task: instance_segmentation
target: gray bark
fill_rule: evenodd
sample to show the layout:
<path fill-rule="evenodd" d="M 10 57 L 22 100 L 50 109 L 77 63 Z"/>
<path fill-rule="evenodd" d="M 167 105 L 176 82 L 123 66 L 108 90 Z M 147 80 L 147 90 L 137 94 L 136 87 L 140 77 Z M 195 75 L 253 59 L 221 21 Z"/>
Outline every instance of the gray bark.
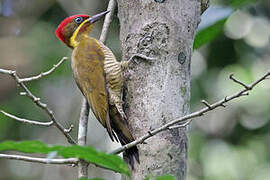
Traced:
<path fill-rule="evenodd" d="M 118 0 L 118 16 L 120 20 L 120 37 L 124 61 L 133 55 L 139 53 L 157 59 L 152 63 L 141 61 L 137 64 L 134 63 L 125 73 L 126 92 L 124 96 L 125 100 L 125 110 L 127 114 L 129 126 L 134 136 L 139 137 L 151 130 L 163 125 L 171 120 L 189 113 L 190 85 L 190 62 L 195 31 L 200 20 L 201 7 L 200 0 Z M 132 179 L 144 179 L 147 175 L 154 176 L 168 174 L 172 174 L 178 179 L 185 179 L 186 175 L 187 143 L 186 129 L 175 129 L 162 132 L 146 141 L 147 144 L 138 145 L 140 156 L 140 164 L 136 163 L 135 168 L 132 172 Z"/>
<path fill-rule="evenodd" d="M 87 138 L 87 128 L 88 124 L 89 108 L 87 101 L 84 97 L 82 103 L 82 104 L 79 121 L 78 136 L 78 145 L 82 146 L 86 146 Z M 82 160 L 80 160 L 78 166 L 78 178 L 87 178 L 88 176 L 88 163 L 87 163 Z"/>

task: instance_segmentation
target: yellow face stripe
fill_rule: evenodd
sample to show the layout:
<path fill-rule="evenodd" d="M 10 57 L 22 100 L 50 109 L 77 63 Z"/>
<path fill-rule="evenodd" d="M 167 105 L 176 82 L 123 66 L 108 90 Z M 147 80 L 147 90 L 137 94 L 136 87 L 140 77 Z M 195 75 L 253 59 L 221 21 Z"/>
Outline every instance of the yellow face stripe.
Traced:
<path fill-rule="evenodd" d="M 84 20 L 74 32 L 70 39 L 70 45 L 74 48 L 78 45 L 78 41 L 76 41 L 76 39 L 80 30 L 84 24 L 89 20 L 87 19 L 85 20 Z M 87 31 L 88 32 L 91 28 Z M 90 24 L 89 26 L 91 26 Z"/>

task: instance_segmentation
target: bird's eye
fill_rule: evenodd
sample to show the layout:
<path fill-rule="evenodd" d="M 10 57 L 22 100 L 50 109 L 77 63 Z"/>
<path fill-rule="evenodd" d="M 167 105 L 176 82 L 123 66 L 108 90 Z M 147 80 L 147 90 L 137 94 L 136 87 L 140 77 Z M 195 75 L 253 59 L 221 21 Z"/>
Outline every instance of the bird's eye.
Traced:
<path fill-rule="evenodd" d="M 75 23 L 79 24 L 82 23 L 83 19 L 82 17 L 77 17 L 74 19 Z"/>

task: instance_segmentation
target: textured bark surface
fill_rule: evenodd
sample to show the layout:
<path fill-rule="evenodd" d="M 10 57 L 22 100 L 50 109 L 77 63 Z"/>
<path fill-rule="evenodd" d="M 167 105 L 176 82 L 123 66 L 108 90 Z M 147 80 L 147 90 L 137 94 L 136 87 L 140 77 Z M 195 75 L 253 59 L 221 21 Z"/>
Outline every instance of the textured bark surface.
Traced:
<path fill-rule="evenodd" d="M 200 19 L 201 4 L 199 0 L 118 0 L 118 16 L 120 20 L 120 37 L 123 54 L 123 60 L 126 60 L 134 54 L 139 53 L 158 59 L 152 63 L 141 61 L 137 64 L 133 64 L 125 73 L 126 83 L 125 108 L 131 130 L 135 137 L 143 136 L 148 130 L 156 128 L 173 119 L 189 113 L 190 85 L 190 63 L 194 34 Z M 185 179 L 186 173 L 187 139 L 185 129 L 176 129 L 163 132 L 146 141 L 147 144 L 138 145 L 141 163 L 135 164 L 135 168 L 132 172 L 133 179 L 139 180 L 148 175 L 153 176 L 166 174 L 168 173 L 173 175 L 178 179 Z"/>

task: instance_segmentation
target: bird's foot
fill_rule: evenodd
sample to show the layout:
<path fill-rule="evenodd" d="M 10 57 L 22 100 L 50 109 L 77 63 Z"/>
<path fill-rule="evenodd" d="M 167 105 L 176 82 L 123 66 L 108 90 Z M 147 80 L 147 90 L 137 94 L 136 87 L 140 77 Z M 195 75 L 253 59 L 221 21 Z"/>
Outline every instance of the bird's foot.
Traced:
<path fill-rule="evenodd" d="M 149 57 L 142 54 L 135 54 L 133 55 L 132 55 L 130 59 L 126 61 L 122 61 L 121 64 L 121 65 L 124 69 L 128 67 L 131 63 L 139 64 L 139 60 L 143 60 L 151 63 L 155 61 L 157 59 L 155 58 Z"/>
<path fill-rule="evenodd" d="M 142 54 L 135 54 L 133 55 L 132 56 L 128 61 L 129 63 L 134 62 L 137 64 L 139 63 L 139 59 L 142 59 L 143 60 L 151 63 L 155 61 L 157 59 L 149 57 Z"/>

